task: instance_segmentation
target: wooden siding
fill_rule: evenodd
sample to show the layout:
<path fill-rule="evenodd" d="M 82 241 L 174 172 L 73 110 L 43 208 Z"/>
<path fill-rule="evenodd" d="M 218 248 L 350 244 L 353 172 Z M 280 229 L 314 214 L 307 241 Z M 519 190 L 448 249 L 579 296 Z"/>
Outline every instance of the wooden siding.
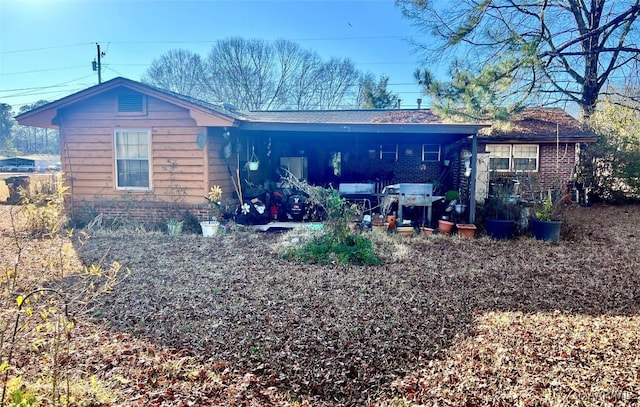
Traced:
<path fill-rule="evenodd" d="M 208 188 L 214 185 L 219 185 L 223 191 L 223 199 L 237 198 L 235 189 L 232 178 L 236 176 L 237 161 L 234 153 L 230 159 L 223 158 L 222 153 L 223 148 L 228 142 L 222 135 L 224 129 L 218 128 L 210 128 L 207 140 L 208 160 Z M 230 139 L 235 143 L 236 141 L 234 137 Z M 237 177 L 235 181 L 237 185 Z"/>
<path fill-rule="evenodd" d="M 70 108 L 61 110 L 58 115 L 61 131 L 61 148 L 63 169 L 66 174 L 74 202 L 106 200 L 131 199 L 177 202 L 188 204 L 201 204 L 208 189 L 207 149 L 199 149 L 196 142 L 199 132 L 206 132 L 207 128 L 197 127 L 188 110 L 154 98 L 146 97 L 146 113 L 120 115 L 116 111 L 118 91 L 114 90 L 88 99 Z M 150 159 L 151 191 L 117 190 L 115 184 L 114 133 L 115 129 L 151 129 L 151 155 Z"/>

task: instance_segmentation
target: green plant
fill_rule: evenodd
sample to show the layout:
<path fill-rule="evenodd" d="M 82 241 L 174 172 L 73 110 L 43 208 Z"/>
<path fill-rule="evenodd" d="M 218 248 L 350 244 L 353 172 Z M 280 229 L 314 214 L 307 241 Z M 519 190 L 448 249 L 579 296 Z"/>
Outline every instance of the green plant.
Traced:
<path fill-rule="evenodd" d="M 291 173 L 286 173 L 284 179 L 296 188 L 304 192 L 308 197 L 308 201 L 322 210 L 326 215 L 326 219 L 322 233 L 301 245 L 287 249 L 284 254 L 284 258 L 295 259 L 306 262 L 326 264 L 333 262 L 344 264 L 380 264 L 380 259 L 376 254 L 372 242 L 366 237 L 351 229 L 349 225 L 355 219 L 361 218 L 363 211 L 358 205 L 347 202 L 340 194 L 338 190 L 310 185 L 294 177 Z"/>
<path fill-rule="evenodd" d="M 535 215 L 536 219 L 543 221 L 549 221 L 553 220 L 554 214 L 554 204 L 550 198 L 544 198 L 536 208 Z"/>
<path fill-rule="evenodd" d="M 518 201 L 512 197 L 509 190 L 502 184 L 496 184 L 493 193 L 493 195 L 486 199 L 483 206 L 483 211 L 485 218 L 489 218 L 505 220 L 516 220 L 520 215 L 520 207 Z"/>
<path fill-rule="evenodd" d="M 182 231 L 183 221 L 179 221 L 174 219 L 171 219 L 167 221 L 167 230 L 170 236 L 171 235 L 177 235 L 182 233 Z"/>
<path fill-rule="evenodd" d="M 64 211 L 64 197 L 68 188 L 64 184 L 64 180 L 61 173 L 51 175 L 55 178 L 52 183 L 48 185 L 37 182 L 33 189 L 29 190 L 23 186 L 19 187 L 21 198 L 22 196 L 22 208 L 26 216 L 27 222 L 26 227 L 31 235 L 37 237 L 52 237 L 62 230 L 67 221 Z"/>
<path fill-rule="evenodd" d="M 367 265 L 376 265 L 382 262 L 376 253 L 373 243 L 367 238 L 359 234 L 342 237 L 338 236 L 334 233 L 325 233 L 314 237 L 298 246 L 292 247 L 285 251 L 283 257 L 289 259 L 293 259 L 308 263 L 327 264 L 333 263 Z"/>
<path fill-rule="evenodd" d="M 201 234 L 202 230 L 198 219 L 192 212 L 188 211 L 184 211 L 182 215 L 183 228 L 183 232 L 187 233 L 196 234 Z"/>
<path fill-rule="evenodd" d="M 35 199 L 33 194 L 22 206 L 9 209 L 11 234 L 0 236 L 5 242 L 7 251 L 14 247 L 15 260 L 10 264 L 2 262 L 2 267 L 6 267 L 0 275 L 0 376 L 2 380 L 0 405 L 16 405 L 25 406 L 38 405 L 43 399 L 50 405 L 70 405 L 64 400 L 70 400 L 76 391 L 75 384 L 79 377 L 79 372 L 71 371 L 67 363 L 73 351 L 71 341 L 73 329 L 98 296 L 112 290 L 121 267 L 115 262 L 107 270 L 93 264 L 84 268 L 79 262 L 72 244 L 75 237 L 80 247 L 86 239 L 86 234 L 63 230 L 63 223 L 46 224 L 45 233 L 38 234 L 38 240 L 33 239 L 33 212 L 38 203 L 48 208 L 57 195 L 52 198 Z M 40 368 L 38 375 L 23 379 L 21 365 L 37 364 Z M 39 252 L 34 261 L 32 251 L 34 245 L 44 251 L 44 247 L 51 248 L 52 257 L 41 257 Z M 22 233 L 20 222 L 24 219 L 30 233 Z M 44 266 L 37 264 L 44 259 Z"/>

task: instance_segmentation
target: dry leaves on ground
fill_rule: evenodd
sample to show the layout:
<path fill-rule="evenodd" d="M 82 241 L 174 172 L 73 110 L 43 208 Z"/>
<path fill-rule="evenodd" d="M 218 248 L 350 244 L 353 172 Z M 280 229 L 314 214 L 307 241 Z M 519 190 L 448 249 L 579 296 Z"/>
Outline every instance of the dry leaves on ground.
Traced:
<path fill-rule="evenodd" d="M 562 242 L 553 245 L 528 238 L 496 242 L 483 237 L 469 241 L 451 237 L 384 238 L 384 264 L 379 266 L 303 265 L 280 260 L 277 248 L 292 236 L 239 231 L 210 238 L 188 235 L 173 237 L 156 233 L 97 232 L 76 252 L 84 264 L 118 261 L 132 272 L 111 293 L 93 304 L 90 320 L 84 319 L 74 332 L 74 357 L 68 364 L 79 377 L 96 377 L 112 396 L 107 405 L 308 405 L 321 406 L 400 405 L 404 402 L 425 405 L 637 405 L 640 367 L 638 335 L 640 300 L 640 250 L 636 229 L 640 224 L 640 207 L 570 207 Z M 615 230 L 604 229 L 604 221 L 618 219 Z"/>

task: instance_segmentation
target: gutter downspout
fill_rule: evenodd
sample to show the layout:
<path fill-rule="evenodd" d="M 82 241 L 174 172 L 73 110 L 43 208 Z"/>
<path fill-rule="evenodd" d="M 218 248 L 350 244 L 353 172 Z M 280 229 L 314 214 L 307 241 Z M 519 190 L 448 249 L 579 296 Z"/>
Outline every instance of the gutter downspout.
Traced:
<path fill-rule="evenodd" d="M 469 182 L 470 182 L 469 210 L 469 223 L 474 224 L 475 220 L 475 216 L 476 202 L 475 197 L 476 193 L 477 163 L 478 141 L 478 134 L 477 132 L 473 134 L 472 139 L 471 173 Z"/>

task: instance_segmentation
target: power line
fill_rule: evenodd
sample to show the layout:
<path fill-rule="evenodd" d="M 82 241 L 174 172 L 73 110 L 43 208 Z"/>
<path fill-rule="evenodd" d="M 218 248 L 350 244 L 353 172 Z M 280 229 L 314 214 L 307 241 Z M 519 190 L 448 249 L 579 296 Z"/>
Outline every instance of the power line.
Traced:
<path fill-rule="evenodd" d="M 73 44 L 54 46 L 44 47 L 25 49 L 20 50 L 0 51 L 0 54 L 9 54 L 27 52 L 40 51 L 45 50 L 56 49 L 72 47 L 90 45 L 93 43 L 75 43 L 77 44 Z"/>
<path fill-rule="evenodd" d="M 94 76 L 92 75 L 85 76 L 71 80 L 52 85 L 48 86 L 39 87 L 33 88 L 25 88 L 28 90 L 40 91 L 53 88 L 67 86 L 78 86 L 78 84 L 72 84 L 72 82 L 80 81 Z M 52 91 L 53 92 L 32 92 L 18 93 L 10 95 L 5 95 L 1 97 L 5 98 L 17 97 L 26 96 L 30 96 L 42 94 L 56 93 Z M 3 92 L 16 91 L 20 92 L 22 89 L 16 89 L 12 90 L 3 90 Z"/>
<path fill-rule="evenodd" d="M 54 71 L 70 69 L 82 68 L 86 68 L 86 65 L 79 65 L 75 66 L 71 66 L 54 68 L 44 69 L 35 70 L 19 72 L 4 73 L 0 73 L 0 76 L 21 75 L 19 74 L 22 74 L 39 73 L 44 72 Z"/>

